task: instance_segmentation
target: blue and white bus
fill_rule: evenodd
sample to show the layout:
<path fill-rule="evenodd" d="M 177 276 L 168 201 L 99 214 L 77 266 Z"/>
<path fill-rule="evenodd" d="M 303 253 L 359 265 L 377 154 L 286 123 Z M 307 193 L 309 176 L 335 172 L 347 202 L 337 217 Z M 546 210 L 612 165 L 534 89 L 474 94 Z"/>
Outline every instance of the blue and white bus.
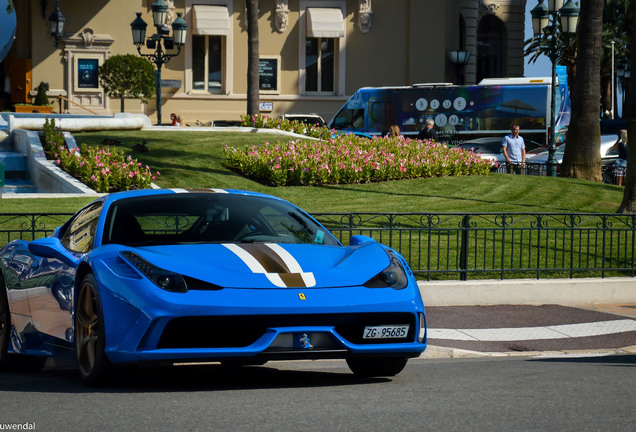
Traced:
<path fill-rule="evenodd" d="M 360 89 L 344 104 L 328 125 L 333 129 L 373 135 L 385 134 L 392 125 L 397 125 L 405 136 L 415 136 L 425 125 L 428 118 L 434 119 L 439 139 L 454 144 L 459 144 L 463 141 L 486 136 L 502 136 L 509 133 L 511 124 L 516 123 L 520 125 L 523 136 L 541 143 L 546 143 L 548 134 L 551 90 L 551 78 L 484 79 L 479 85 L 461 86 L 446 84 L 426 84 L 398 87 L 368 87 Z M 561 141 L 569 123 L 570 107 L 567 79 L 564 69 L 559 80 L 556 104 L 557 142 Z"/>

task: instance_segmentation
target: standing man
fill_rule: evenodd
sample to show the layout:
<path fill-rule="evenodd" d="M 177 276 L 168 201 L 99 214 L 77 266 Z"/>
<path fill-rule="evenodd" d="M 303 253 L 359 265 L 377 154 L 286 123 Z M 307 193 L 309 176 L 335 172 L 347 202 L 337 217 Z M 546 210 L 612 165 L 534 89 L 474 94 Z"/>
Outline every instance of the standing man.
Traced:
<path fill-rule="evenodd" d="M 426 120 L 426 126 L 418 133 L 417 140 L 433 140 L 437 141 L 437 133 L 434 128 L 435 122 L 431 117 Z"/>
<path fill-rule="evenodd" d="M 526 153 L 524 139 L 519 135 L 520 127 L 518 124 L 513 124 L 511 128 L 511 134 L 504 137 L 502 141 L 502 148 L 507 164 L 507 172 L 510 173 L 521 174 L 523 169 L 525 169 L 525 161 Z"/>

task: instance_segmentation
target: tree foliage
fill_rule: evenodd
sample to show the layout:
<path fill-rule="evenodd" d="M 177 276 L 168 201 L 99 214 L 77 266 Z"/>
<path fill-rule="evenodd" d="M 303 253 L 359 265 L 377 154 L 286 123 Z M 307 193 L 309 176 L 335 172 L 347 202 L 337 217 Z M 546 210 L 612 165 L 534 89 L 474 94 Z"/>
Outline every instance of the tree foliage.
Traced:
<path fill-rule="evenodd" d="M 124 112 L 124 102 L 126 98 L 139 99 L 145 103 L 155 95 L 155 73 L 154 68 L 151 62 L 145 58 L 129 54 L 124 55 L 116 55 L 109 58 L 99 67 L 98 72 L 100 83 L 109 97 L 120 99 L 121 105 L 121 112 Z"/>
<path fill-rule="evenodd" d="M 601 97 L 602 111 L 607 112 L 612 111 L 616 114 L 616 105 L 612 106 L 612 71 L 615 74 L 618 67 L 621 63 L 626 63 L 629 58 L 629 48 L 631 35 L 633 31 L 633 0 L 605 0 L 605 6 L 603 12 L 603 28 L 602 43 L 601 66 Z M 612 60 L 612 42 L 614 42 L 614 51 Z M 614 66 L 612 69 L 612 61 L 614 58 Z"/>
<path fill-rule="evenodd" d="M 524 57 L 528 58 L 528 63 L 534 63 L 542 56 L 549 57 L 549 53 L 553 49 L 552 44 L 555 43 L 554 47 L 560 54 L 557 64 L 566 66 L 568 78 L 568 87 L 574 88 L 576 76 L 576 57 L 578 41 L 576 34 L 570 34 L 564 33 L 561 29 L 561 22 L 557 21 L 556 39 L 552 41 L 548 38 L 533 37 L 525 41 Z M 576 97 L 577 96 L 571 93 L 570 98 L 573 104 Z"/>
<path fill-rule="evenodd" d="M 630 40 L 633 29 L 633 18 L 634 0 L 604 0 L 604 6 L 602 16 L 603 23 L 601 61 L 601 97 L 602 111 L 612 110 L 611 103 L 612 53 L 612 42 L 614 42 L 614 72 L 618 65 L 628 61 L 630 50 Z M 574 89 L 576 81 L 576 62 L 579 32 L 573 35 L 563 34 L 560 30 L 560 23 L 557 23 L 558 31 L 558 37 L 556 41 L 557 49 L 562 53 L 558 64 L 567 66 L 569 88 Z M 544 38 L 533 37 L 525 41 L 525 49 L 524 53 L 530 63 L 536 62 L 541 55 L 548 55 L 550 48 L 550 42 Z M 577 95 L 571 93 L 571 99 L 574 104 Z"/>

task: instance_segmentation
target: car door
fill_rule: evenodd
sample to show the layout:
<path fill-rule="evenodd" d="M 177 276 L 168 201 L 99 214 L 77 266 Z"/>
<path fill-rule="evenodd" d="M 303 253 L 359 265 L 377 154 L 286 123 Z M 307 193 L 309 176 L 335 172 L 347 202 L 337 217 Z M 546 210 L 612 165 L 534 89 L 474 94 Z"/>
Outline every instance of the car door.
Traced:
<path fill-rule="evenodd" d="M 76 267 L 56 258 L 34 257 L 39 259 L 39 263 L 32 271 L 29 284 L 28 299 L 33 323 L 37 331 L 42 335 L 47 335 L 70 343 L 72 339 L 73 287 Z M 88 252 L 92 250 L 99 217 L 102 207 L 102 202 L 96 202 L 79 211 L 73 218 L 66 223 L 58 235 L 61 242 L 61 246 L 79 259 Z"/>

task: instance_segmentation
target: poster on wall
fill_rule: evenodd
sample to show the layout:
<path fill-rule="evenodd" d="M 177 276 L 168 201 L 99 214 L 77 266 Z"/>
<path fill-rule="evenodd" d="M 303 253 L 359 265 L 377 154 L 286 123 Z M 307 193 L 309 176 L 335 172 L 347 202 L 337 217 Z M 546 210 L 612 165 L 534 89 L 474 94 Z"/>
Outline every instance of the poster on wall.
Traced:
<path fill-rule="evenodd" d="M 263 92 L 279 92 L 279 87 L 278 83 L 279 77 L 279 57 L 261 57 L 259 60 L 259 90 Z"/>
<path fill-rule="evenodd" d="M 99 88 L 98 79 L 98 59 L 91 59 L 81 58 L 77 60 L 77 86 L 84 89 L 91 88 Z"/>

